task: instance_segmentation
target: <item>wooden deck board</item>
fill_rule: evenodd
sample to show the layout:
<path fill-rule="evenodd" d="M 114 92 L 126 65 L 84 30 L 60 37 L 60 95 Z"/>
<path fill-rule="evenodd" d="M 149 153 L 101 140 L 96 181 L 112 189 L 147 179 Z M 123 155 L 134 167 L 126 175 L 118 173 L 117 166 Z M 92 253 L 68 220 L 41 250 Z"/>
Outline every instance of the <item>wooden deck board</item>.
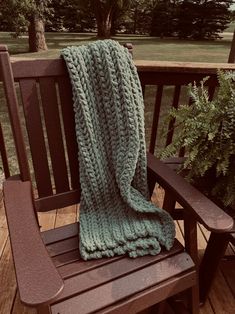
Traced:
<path fill-rule="evenodd" d="M 0 313 L 9 314 L 36 314 L 35 309 L 27 307 L 21 304 L 16 288 L 16 284 L 13 266 L 10 249 L 10 246 L 3 205 L 0 202 L 0 276 L 1 280 L 0 291 Z M 216 278 L 207 302 L 200 310 L 200 314 L 234 314 L 235 303 L 232 279 L 228 280 L 228 274 L 220 270 Z M 39 221 L 43 231 L 67 224 L 75 222 L 79 218 L 78 206 L 68 206 L 70 207 L 55 210 L 50 213 L 39 213 Z M 209 234 L 206 229 L 199 225 L 198 230 L 198 245 L 200 258 L 201 258 L 209 236 Z M 183 222 L 178 222 L 176 225 L 176 232 L 178 240 L 182 243 L 184 242 L 183 233 Z M 154 200 L 157 200 L 158 207 L 162 205 L 163 195 L 161 188 L 155 195 Z M 229 246 L 227 253 L 230 254 L 234 254 L 234 249 Z"/>
<path fill-rule="evenodd" d="M 9 238 L 8 238 L 1 257 L 0 262 L 0 313 L 2 313 L 6 314 L 11 313 L 11 310 L 14 302 L 16 290 L 16 281 L 14 272 L 13 263 L 11 255 L 10 244 Z"/>

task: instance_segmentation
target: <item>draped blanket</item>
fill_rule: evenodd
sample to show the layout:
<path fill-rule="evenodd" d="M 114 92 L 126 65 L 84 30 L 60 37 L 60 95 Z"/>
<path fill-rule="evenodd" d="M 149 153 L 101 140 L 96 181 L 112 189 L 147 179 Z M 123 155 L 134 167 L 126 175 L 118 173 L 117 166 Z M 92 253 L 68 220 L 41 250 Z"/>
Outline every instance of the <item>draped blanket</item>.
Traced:
<path fill-rule="evenodd" d="M 169 214 L 162 209 L 155 207 L 149 200 L 147 181 L 147 173 L 144 122 L 144 108 L 141 88 L 137 72 L 128 50 L 115 41 L 109 40 L 97 41 L 86 46 L 74 47 L 69 47 L 62 50 L 62 55 L 66 62 L 72 85 L 73 93 L 77 140 L 79 149 L 79 161 L 81 189 L 80 218 L 80 253 L 83 259 L 95 259 L 117 255 L 128 254 L 131 258 L 148 254 L 156 255 L 160 252 L 162 246 L 169 250 L 173 244 L 175 233 L 174 223 Z"/>

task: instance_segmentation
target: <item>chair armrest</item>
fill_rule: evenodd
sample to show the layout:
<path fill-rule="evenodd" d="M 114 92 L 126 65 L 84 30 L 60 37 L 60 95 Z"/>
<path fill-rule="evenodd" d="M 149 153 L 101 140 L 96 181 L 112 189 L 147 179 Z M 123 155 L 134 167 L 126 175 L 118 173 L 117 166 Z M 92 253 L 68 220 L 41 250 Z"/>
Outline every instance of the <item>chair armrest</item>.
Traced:
<path fill-rule="evenodd" d="M 229 231 L 232 229 L 234 222 L 232 218 L 228 215 L 219 207 L 202 193 L 192 186 L 187 181 L 168 166 L 151 154 L 147 153 L 148 166 L 148 170 L 150 173 L 163 188 L 172 193 L 174 199 L 182 205 L 185 209 L 190 210 L 196 219 L 201 223 L 209 230 L 215 232 L 224 232 Z"/>
<path fill-rule="evenodd" d="M 18 285 L 21 301 L 30 306 L 45 305 L 55 299 L 62 290 L 64 285 L 63 281 L 56 269 L 52 261 L 42 240 L 34 211 L 34 207 L 31 184 L 29 181 L 23 182 L 16 177 L 10 177 L 4 184 L 4 197 L 6 213 L 10 237 L 12 251 L 15 267 L 16 277 Z"/>

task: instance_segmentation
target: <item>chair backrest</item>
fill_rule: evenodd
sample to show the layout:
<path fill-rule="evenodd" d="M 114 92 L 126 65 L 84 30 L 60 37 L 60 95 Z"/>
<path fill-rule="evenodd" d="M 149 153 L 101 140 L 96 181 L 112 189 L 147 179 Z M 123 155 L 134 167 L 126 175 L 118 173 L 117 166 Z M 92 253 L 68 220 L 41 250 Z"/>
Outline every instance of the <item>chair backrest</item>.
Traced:
<path fill-rule="evenodd" d="M 21 177 L 22 181 L 31 180 L 36 183 L 38 197 L 35 202 L 38 211 L 45 211 L 63 206 L 67 206 L 79 202 L 80 194 L 77 148 L 74 119 L 72 95 L 70 82 L 65 63 L 62 59 L 34 60 L 26 60 L 10 61 L 6 46 L 0 46 L 0 81 L 3 81 L 16 148 Z M 217 84 L 216 72 L 218 68 L 235 70 L 234 65 L 222 64 L 211 64 L 146 61 L 135 61 L 145 97 L 145 103 L 148 121 L 146 125 L 146 140 L 150 153 L 156 153 L 156 143 L 163 142 L 161 146 L 167 145 L 172 141 L 175 121 L 171 120 L 167 127 L 168 131 L 166 139 L 162 137 L 159 131 L 162 117 L 171 107 L 177 108 L 179 104 L 190 103 L 189 95 L 185 96 L 185 90 L 190 82 L 198 82 L 207 75 L 211 78 L 207 81 L 210 98 L 214 95 Z M 22 114 L 20 105 L 15 90 L 19 90 L 20 100 L 22 104 L 27 132 L 26 136 L 23 131 L 21 118 Z M 184 156 L 184 150 L 180 150 L 179 155 Z M 29 145 L 24 144 L 28 137 Z M 33 162 L 28 160 L 29 155 Z M 19 88 L 14 88 L 16 83 Z"/>
<path fill-rule="evenodd" d="M 62 59 L 21 61 L 15 63 L 10 61 L 6 47 L 1 47 L 0 54 L 1 73 L 8 105 L 10 118 L 17 152 L 21 178 L 24 181 L 33 179 L 31 173 L 33 173 L 37 188 L 38 198 L 36 201 L 36 206 L 39 211 L 49 210 L 54 208 L 66 206 L 79 202 L 80 193 L 79 182 L 79 169 L 77 153 L 78 149 L 76 139 L 71 87 L 65 63 Z M 20 107 L 15 90 L 14 82 L 18 82 L 22 105 L 32 161 L 33 171 L 28 170 L 30 169 L 25 143 L 24 134 L 21 126 L 20 115 Z"/>

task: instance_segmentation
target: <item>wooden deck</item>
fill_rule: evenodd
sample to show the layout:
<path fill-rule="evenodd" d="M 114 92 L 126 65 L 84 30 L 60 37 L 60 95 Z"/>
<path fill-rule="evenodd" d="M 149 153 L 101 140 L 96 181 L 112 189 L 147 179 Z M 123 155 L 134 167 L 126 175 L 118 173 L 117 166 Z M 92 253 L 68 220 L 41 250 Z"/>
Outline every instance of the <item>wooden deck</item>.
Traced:
<path fill-rule="evenodd" d="M 0 196 L 0 314 L 32 314 L 37 312 L 34 309 L 25 307 L 20 303 L 19 296 L 17 292 L 15 276 L 14 272 L 9 239 L 3 203 Z M 235 313 L 235 260 L 231 261 L 223 261 L 221 265 L 220 270 L 217 275 L 211 292 L 208 300 L 205 305 L 201 308 L 200 313 L 203 314 L 231 314 Z M 67 224 L 75 222 L 78 218 L 77 206 L 70 206 L 70 207 L 59 209 L 49 213 L 41 213 L 39 218 L 43 230 L 54 228 Z M 198 239 L 199 255 L 202 256 L 209 234 L 202 226 L 198 226 Z M 183 227 L 181 222 L 176 224 L 177 237 L 181 242 L 184 241 L 183 236 Z M 162 195 L 162 191 L 158 190 L 157 200 L 155 197 L 155 201 L 161 204 Z M 231 255 L 235 254 L 235 247 L 229 247 L 226 254 Z"/>

